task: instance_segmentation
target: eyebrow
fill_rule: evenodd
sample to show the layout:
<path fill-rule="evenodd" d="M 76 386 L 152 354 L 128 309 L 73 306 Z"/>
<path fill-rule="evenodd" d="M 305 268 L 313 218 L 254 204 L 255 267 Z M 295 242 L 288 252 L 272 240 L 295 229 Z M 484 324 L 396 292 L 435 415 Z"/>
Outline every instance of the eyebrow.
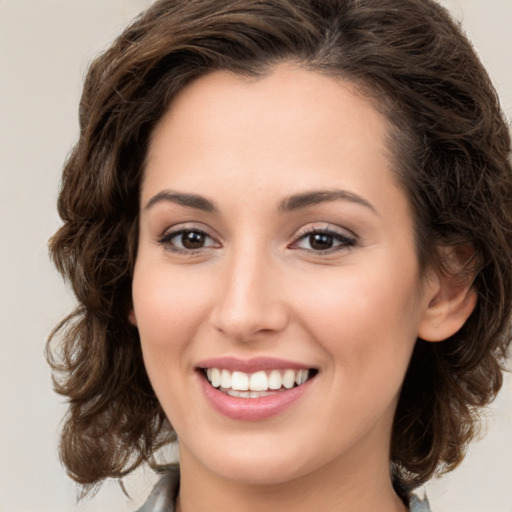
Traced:
<path fill-rule="evenodd" d="M 170 190 L 162 190 L 151 198 L 146 205 L 144 209 L 148 209 L 160 202 L 171 202 L 187 207 L 192 208 L 211 213 L 219 213 L 218 208 L 209 200 L 199 195 L 193 194 L 175 192 Z"/>
<path fill-rule="evenodd" d="M 278 210 L 284 213 L 294 211 L 326 202 L 339 200 L 346 201 L 364 206 L 377 213 L 372 204 L 357 194 L 344 190 L 336 189 L 334 190 L 326 190 L 312 191 L 293 195 L 286 198 L 279 204 Z M 162 190 L 151 198 L 146 204 L 145 209 L 148 209 L 160 202 L 169 202 L 211 213 L 221 213 L 214 203 L 202 196 L 194 194 L 177 192 L 169 190 Z"/>
<path fill-rule="evenodd" d="M 345 190 L 335 189 L 333 190 L 323 190 L 307 192 L 291 196 L 283 200 L 279 206 L 279 211 L 284 212 L 289 212 L 326 202 L 341 200 L 346 201 L 364 206 L 368 208 L 377 214 L 377 212 L 371 203 L 362 197 L 352 192 L 347 191 Z"/>

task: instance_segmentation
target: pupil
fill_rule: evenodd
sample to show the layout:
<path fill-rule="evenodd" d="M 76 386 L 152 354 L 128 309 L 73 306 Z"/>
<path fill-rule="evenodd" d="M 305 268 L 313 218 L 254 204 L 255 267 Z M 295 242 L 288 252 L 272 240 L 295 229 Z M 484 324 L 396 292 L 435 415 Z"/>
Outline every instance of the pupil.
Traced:
<path fill-rule="evenodd" d="M 333 244 L 333 236 L 326 234 L 315 233 L 317 234 L 310 235 L 310 244 L 313 249 L 324 250 L 332 248 Z"/>
<path fill-rule="evenodd" d="M 203 247 L 204 243 L 204 235 L 200 233 L 190 231 L 192 232 L 187 232 L 182 234 L 182 243 L 185 248 L 190 249 L 195 249 Z"/>

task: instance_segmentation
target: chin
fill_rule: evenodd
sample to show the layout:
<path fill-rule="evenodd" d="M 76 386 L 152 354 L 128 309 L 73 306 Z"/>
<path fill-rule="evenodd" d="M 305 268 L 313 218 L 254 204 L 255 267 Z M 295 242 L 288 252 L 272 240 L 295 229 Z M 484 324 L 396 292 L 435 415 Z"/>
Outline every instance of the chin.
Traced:
<path fill-rule="evenodd" d="M 264 486 L 279 485 L 294 480 L 303 476 L 309 471 L 304 468 L 299 468 L 291 462 L 280 460 L 272 456 L 268 456 L 265 458 L 259 457 L 257 460 L 244 458 L 244 460 L 231 460 L 233 459 L 224 460 L 221 466 L 217 465 L 211 469 L 225 479 L 242 484 Z"/>
<path fill-rule="evenodd" d="M 201 458 L 195 457 L 193 458 L 208 471 L 215 474 L 224 479 L 249 485 L 259 485 L 266 486 L 284 483 L 301 477 L 311 471 L 314 466 L 313 461 L 307 462 L 309 458 L 305 452 L 303 445 L 298 446 L 294 443 L 281 440 L 279 448 L 274 448 L 276 444 L 256 442 L 251 443 L 247 438 L 241 443 L 218 444 L 215 450 L 205 450 L 199 446 L 197 453 L 201 454 Z"/>

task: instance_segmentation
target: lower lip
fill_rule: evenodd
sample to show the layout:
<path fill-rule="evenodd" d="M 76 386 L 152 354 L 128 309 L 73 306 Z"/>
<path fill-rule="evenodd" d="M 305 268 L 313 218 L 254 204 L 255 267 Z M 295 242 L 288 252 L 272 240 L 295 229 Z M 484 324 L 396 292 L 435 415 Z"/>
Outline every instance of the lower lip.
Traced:
<path fill-rule="evenodd" d="M 207 399 L 215 410 L 221 414 L 233 420 L 252 421 L 261 421 L 279 415 L 288 409 L 294 404 L 298 402 L 309 388 L 313 378 L 301 385 L 285 391 L 281 391 L 259 398 L 249 398 L 233 397 L 223 393 L 210 385 L 206 378 L 201 375 L 200 379 L 202 387 Z"/>

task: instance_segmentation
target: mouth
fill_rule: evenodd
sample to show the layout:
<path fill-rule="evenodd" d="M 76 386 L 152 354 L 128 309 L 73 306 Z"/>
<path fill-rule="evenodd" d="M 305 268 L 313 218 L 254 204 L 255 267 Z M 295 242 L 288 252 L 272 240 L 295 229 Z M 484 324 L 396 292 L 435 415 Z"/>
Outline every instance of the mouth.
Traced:
<path fill-rule="evenodd" d="M 232 371 L 224 368 L 212 367 L 200 368 L 200 370 L 211 387 L 215 388 L 223 394 L 233 397 L 255 399 L 287 391 L 301 386 L 305 383 L 313 378 L 319 371 L 313 368 L 307 369 L 284 369 L 260 370 L 252 373 L 248 373 L 241 371 Z"/>
<path fill-rule="evenodd" d="M 195 367 L 201 383 L 204 395 L 209 403 L 216 412 L 232 420 L 241 421 L 261 421 L 280 416 L 286 410 L 300 405 L 314 388 L 313 382 L 320 370 L 313 368 L 298 362 L 270 357 L 259 357 L 248 359 L 242 359 L 227 356 L 203 360 Z"/>

